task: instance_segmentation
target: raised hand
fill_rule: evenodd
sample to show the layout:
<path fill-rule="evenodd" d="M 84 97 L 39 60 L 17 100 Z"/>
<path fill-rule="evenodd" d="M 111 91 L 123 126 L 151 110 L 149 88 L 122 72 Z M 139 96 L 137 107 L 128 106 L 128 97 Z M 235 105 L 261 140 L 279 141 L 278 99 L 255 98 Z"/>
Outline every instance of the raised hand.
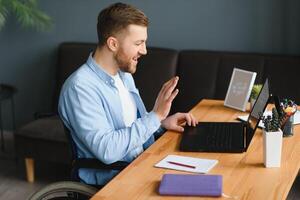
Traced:
<path fill-rule="evenodd" d="M 170 111 L 172 103 L 177 94 L 178 94 L 179 90 L 175 88 L 177 84 L 179 79 L 178 76 L 175 76 L 164 84 L 157 97 L 153 110 L 157 115 L 161 121 L 165 119 L 168 115 Z"/>

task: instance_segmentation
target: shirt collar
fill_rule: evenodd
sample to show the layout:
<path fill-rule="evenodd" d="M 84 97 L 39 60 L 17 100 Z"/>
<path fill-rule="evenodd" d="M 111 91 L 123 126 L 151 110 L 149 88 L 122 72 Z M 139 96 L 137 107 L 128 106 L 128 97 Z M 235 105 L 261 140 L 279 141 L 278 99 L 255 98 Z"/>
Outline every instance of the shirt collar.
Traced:
<path fill-rule="evenodd" d="M 93 55 L 91 52 L 90 54 L 86 63 L 87 63 L 87 64 L 92 70 L 93 71 L 106 83 L 108 84 L 109 83 L 114 83 L 114 81 L 113 77 L 108 74 L 100 65 L 98 65 L 92 56 Z"/>

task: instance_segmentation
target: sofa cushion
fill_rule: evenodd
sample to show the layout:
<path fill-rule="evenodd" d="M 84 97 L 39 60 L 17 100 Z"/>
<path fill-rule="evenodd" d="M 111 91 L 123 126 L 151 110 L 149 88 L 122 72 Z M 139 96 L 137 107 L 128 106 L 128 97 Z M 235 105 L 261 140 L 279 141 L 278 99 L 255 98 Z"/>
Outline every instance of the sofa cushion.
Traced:
<path fill-rule="evenodd" d="M 215 94 L 216 82 L 219 61 L 221 56 L 213 52 L 189 50 L 180 52 L 179 57 L 178 63 L 177 74 L 179 77 L 179 84 L 178 82 L 179 93 L 174 101 L 173 112 L 186 112 L 190 110 L 194 106 L 203 98 L 213 98 Z"/>
<path fill-rule="evenodd" d="M 257 83 L 261 83 L 263 82 L 262 77 L 263 76 L 264 58 L 262 55 L 255 55 L 243 53 L 224 53 L 221 57 L 219 67 L 216 84 L 216 91 L 215 98 L 218 99 L 225 99 L 226 94 L 230 81 L 233 70 L 233 68 L 238 68 L 250 71 L 256 72 L 257 74 L 255 82 Z"/>
<path fill-rule="evenodd" d="M 36 138 L 30 138 L 23 135 L 20 135 L 15 138 L 16 154 L 18 159 L 31 158 L 36 159 L 34 160 L 46 161 L 62 163 L 69 164 L 71 163 L 71 159 L 70 148 L 66 142 L 56 141 L 52 140 L 48 140 Z"/>
<path fill-rule="evenodd" d="M 300 104 L 300 96 L 299 81 L 300 73 L 299 75 L 300 63 L 300 56 L 268 56 L 265 60 L 265 71 L 264 76 L 269 78 L 271 91 L 274 95 L 278 95 L 279 97 L 288 98 L 295 100 L 298 105 Z"/>
<path fill-rule="evenodd" d="M 16 132 L 15 136 L 16 152 L 19 158 L 32 158 L 45 161 L 57 162 L 69 164 L 71 159 L 70 148 L 68 145 L 66 137 L 62 123 L 58 116 L 43 118 L 31 122 L 22 127 Z"/>
<path fill-rule="evenodd" d="M 49 140 L 53 141 L 66 142 L 67 140 L 64 132 L 64 128 L 62 123 L 58 116 L 54 116 L 52 117 L 42 118 L 31 122 L 20 128 L 16 133 L 16 135 L 29 138 L 34 138 L 43 140 Z"/>

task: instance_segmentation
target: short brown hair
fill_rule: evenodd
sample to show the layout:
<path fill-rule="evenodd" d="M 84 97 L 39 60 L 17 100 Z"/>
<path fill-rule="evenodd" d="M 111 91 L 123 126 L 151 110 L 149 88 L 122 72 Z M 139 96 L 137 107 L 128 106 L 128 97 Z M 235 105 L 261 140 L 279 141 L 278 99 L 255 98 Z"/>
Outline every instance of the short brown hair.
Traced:
<path fill-rule="evenodd" d="M 148 25 L 148 19 L 144 13 L 138 9 L 130 5 L 122 3 L 115 3 L 106 8 L 99 13 L 98 18 L 97 28 L 98 38 L 98 45 L 100 46 L 104 45 L 109 37 L 118 32 L 126 28 L 129 24 L 139 25 L 147 27 Z"/>

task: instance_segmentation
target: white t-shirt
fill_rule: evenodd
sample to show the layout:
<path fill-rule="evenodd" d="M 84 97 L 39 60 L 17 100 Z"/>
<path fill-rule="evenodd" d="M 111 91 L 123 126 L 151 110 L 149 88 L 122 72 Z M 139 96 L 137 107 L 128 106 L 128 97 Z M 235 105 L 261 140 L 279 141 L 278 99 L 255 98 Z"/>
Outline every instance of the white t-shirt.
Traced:
<path fill-rule="evenodd" d="M 132 95 L 127 89 L 124 85 L 123 82 L 120 77 L 118 73 L 117 75 L 113 76 L 113 77 L 115 81 L 115 86 L 117 87 L 121 101 L 123 114 L 123 120 L 126 126 L 126 127 L 130 127 L 133 122 L 137 119 L 137 107 L 134 100 Z"/>

